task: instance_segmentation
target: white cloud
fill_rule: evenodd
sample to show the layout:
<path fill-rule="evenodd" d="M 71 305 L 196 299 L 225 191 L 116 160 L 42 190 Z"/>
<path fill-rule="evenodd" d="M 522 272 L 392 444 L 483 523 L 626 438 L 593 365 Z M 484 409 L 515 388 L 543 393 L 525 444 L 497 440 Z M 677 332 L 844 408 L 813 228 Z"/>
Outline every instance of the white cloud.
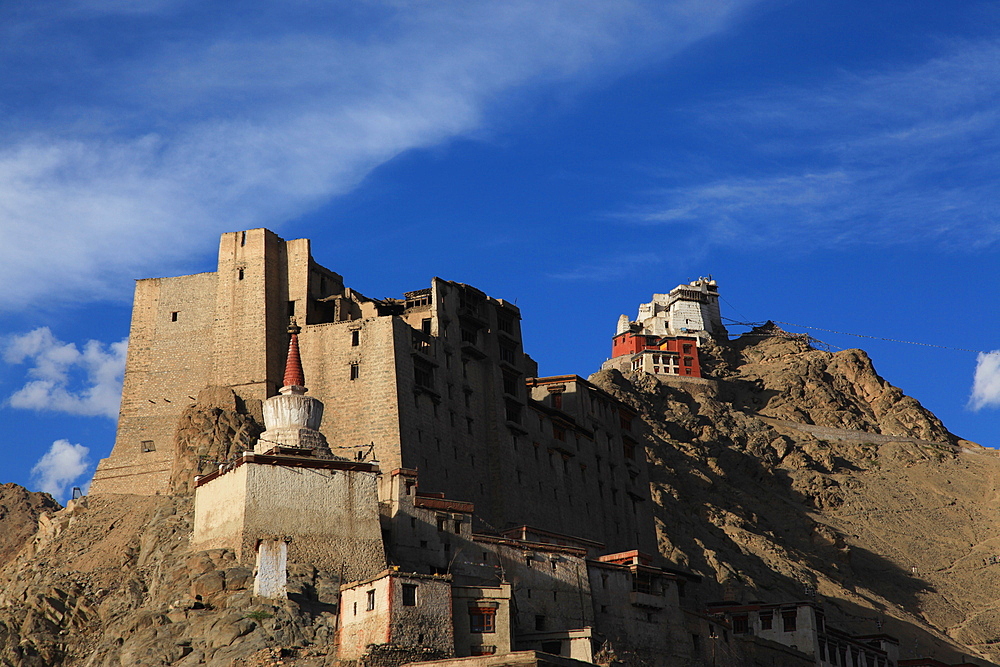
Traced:
<path fill-rule="evenodd" d="M 89 449 L 79 444 L 72 444 L 67 440 L 61 439 L 54 442 L 47 453 L 43 455 L 31 470 L 32 481 L 40 490 L 48 493 L 59 500 L 64 501 L 67 489 L 71 484 L 87 471 L 90 464 L 88 459 Z"/>
<path fill-rule="evenodd" d="M 129 5 L 116 0 L 94 0 L 80 4 L 108 12 L 109 19 L 129 20 L 128 30 L 149 31 L 148 45 L 135 35 L 117 57 L 94 65 L 86 29 L 72 30 L 77 13 L 44 2 L 37 14 L 0 34 L 13 46 L 0 49 L 12 71 L 61 73 L 51 86 L 25 76 L 53 108 L 7 107 L 7 139 L 0 139 L 0 281 L 0 309 L 20 308 L 54 300 L 120 297 L 129 277 L 176 270 L 195 252 L 207 251 L 220 231 L 262 226 L 276 227 L 351 189 L 377 166 L 406 150 L 434 145 L 488 126 L 487 116 L 513 93 L 556 82 L 590 82 L 653 57 L 665 57 L 724 27 L 736 12 L 756 0 L 527 0 L 470 2 L 268 3 L 220 18 L 201 16 L 182 30 L 164 29 L 174 12 L 197 12 L 198 3 L 158 1 L 156 17 L 115 17 Z M 57 52 L 43 47 L 64 32 L 70 36 Z M 79 81 L 71 97 L 59 97 L 69 81 Z M 52 66 L 53 53 L 67 54 L 60 67 Z M 273 12 L 288 12 L 263 28 Z M 58 270 L 45 270 L 53 258 L 58 258 Z"/>
<path fill-rule="evenodd" d="M 90 340 L 84 344 L 82 351 L 73 343 L 66 343 L 57 339 L 47 327 L 41 327 L 24 334 L 10 338 L 3 350 L 3 359 L 10 364 L 33 363 L 27 374 L 29 380 L 6 400 L 10 407 L 91 416 L 104 416 L 117 420 L 120 401 L 127 344 L 127 339 L 105 346 L 100 341 Z"/>
<path fill-rule="evenodd" d="M 815 248 L 854 244 L 935 244 L 941 247 L 980 248 L 1000 242 L 1000 213 L 994 187 L 1000 175 L 1000 80 L 994 75 L 1000 59 L 1000 42 L 955 43 L 948 54 L 910 67 L 859 75 L 845 74 L 817 87 L 776 90 L 695 111 L 734 155 L 757 155 L 758 161 L 741 159 L 739 175 L 712 173 L 695 168 L 696 180 L 677 176 L 677 184 L 652 195 L 655 203 L 632 211 L 621 217 L 634 223 L 676 225 L 695 231 L 700 242 L 739 246 Z M 748 170 L 746 164 L 757 165 L 757 172 Z"/>
<path fill-rule="evenodd" d="M 1000 407 L 1000 349 L 986 353 L 979 353 L 977 357 L 977 363 L 969 406 L 974 412 L 986 407 Z"/>

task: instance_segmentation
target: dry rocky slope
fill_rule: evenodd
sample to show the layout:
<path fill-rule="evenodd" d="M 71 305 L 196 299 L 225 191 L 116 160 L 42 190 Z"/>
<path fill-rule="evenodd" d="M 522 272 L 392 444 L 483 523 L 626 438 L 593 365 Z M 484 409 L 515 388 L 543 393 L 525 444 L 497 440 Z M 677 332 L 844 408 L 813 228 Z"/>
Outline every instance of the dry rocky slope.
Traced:
<path fill-rule="evenodd" d="M 958 439 L 918 403 L 881 379 L 859 349 L 828 354 L 770 327 L 728 344 L 705 347 L 705 366 L 715 382 L 667 384 L 651 376 L 601 372 L 590 379 L 643 414 L 661 553 L 674 563 L 704 575 L 703 599 L 784 601 L 814 595 L 825 603 L 831 623 L 854 633 L 888 632 L 900 637 L 903 657 L 916 653 L 957 661 L 961 653 L 997 658 L 1000 633 L 1000 513 L 997 502 L 1000 459 L 994 451 Z M 182 416 L 178 431 L 173 496 L 93 496 L 60 509 L 49 497 L 9 485 L 0 486 L 0 666 L 267 665 L 330 666 L 337 580 L 309 565 L 290 564 L 290 599 L 283 605 L 261 604 L 250 596 L 251 573 L 224 550 L 192 552 L 188 544 L 192 518 L 189 476 L 247 446 L 259 428 L 228 390 L 211 389 Z M 380 656 L 380 665 L 419 655 Z"/>
<path fill-rule="evenodd" d="M 901 638 L 901 656 L 928 655 L 958 661 L 962 653 L 997 660 L 1000 651 L 1000 585 L 1000 507 L 997 502 L 1000 467 L 999 453 L 953 436 L 933 414 L 878 376 L 863 350 L 831 353 L 813 349 L 804 341 L 769 325 L 728 344 L 704 349 L 709 372 L 717 381 L 708 385 L 668 384 L 646 374 L 624 376 L 614 371 L 599 372 L 590 380 L 637 409 L 644 418 L 661 554 L 717 582 L 721 598 L 746 602 L 800 599 L 813 594 L 825 603 L 831 624 L 860 635 L 886 632 Z"/>

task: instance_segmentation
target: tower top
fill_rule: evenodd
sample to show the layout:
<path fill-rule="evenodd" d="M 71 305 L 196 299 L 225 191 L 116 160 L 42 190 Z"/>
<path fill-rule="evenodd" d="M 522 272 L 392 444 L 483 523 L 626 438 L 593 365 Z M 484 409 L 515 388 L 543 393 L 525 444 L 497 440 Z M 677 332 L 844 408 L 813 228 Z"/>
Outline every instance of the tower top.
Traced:
<path fill-rule="evenodd" d="M 304 394 L 307 390 L 305 386 L 304 372 L 302 366 L 298 342 L 298 335 L 301 329 L 293 319 L 288 328 L 290 340 L 283 380 L 283 386 L 280 390 L 280 394 Z"/>

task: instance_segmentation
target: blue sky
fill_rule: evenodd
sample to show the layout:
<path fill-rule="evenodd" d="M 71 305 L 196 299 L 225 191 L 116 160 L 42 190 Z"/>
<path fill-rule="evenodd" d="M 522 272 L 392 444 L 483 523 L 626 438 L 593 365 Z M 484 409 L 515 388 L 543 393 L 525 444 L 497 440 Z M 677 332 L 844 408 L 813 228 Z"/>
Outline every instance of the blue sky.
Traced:
<path fill-rule="evenodd" d="M 710 273 L 719 281 L 725 316 L 742 321 L 778 320 L 804 326 L 971 350 L 949 350 L 808 330 L 833 348 L 863 347 L 883 376 L 936 412 L 958 436 L 1000 447 L 1000 324 L 998 284 L 1000 141 L 1000 9 L 992 2 L 899 0 L 413 1 L 222 3 L 185 0 L 32 0 L 0 4 L 0 420 L 5 454 L 0 479 L 64 494 L 89 478 L 98 459 L 111 451 L 133 279 L 213 270 L 219 233 L 265 225 L 287 238 L 312 237 L 315 257 L 364 294 L 392 297 L 427 285 L 433 275 L 472 284 L 522 307 L 526 345 L 544 374 L 592 373 L 607 355 L 617 316 L 682 282 Z"/>

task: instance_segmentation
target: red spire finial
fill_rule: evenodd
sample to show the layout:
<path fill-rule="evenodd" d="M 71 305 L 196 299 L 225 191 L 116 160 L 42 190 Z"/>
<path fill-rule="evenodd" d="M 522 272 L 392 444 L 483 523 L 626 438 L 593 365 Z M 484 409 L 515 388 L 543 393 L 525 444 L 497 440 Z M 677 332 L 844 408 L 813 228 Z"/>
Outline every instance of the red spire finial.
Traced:
<path fill-rule="evenodd" d="M 305 383 L 304 374 L 301 362 L 297 336 L 301 329 L 296 325 L 293 319 L 288 329 L 290 336 L 290 341 L 283 380 L 284 386 L 293 387 L 291 386 L 305 387 Z"/>

